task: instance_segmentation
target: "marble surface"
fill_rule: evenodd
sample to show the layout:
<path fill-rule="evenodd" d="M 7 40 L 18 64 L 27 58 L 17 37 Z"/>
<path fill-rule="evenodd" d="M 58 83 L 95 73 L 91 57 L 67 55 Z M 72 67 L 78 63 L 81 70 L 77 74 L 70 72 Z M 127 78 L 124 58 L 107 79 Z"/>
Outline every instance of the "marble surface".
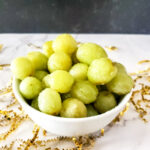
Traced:
<path fill-rule="evenodd" d="M 138 114 L 134 110 L 132 106 L 130 108 L 121 121 L 112 127 L 111 128 L 107 128 L 104 136 L 96 141 L 95 145 L 92 150 L 149 150 L 150 144 L 149 140 L 150 138 L 150 123 L 145 123 L 139 119 Z M 86 41 L 97 43 L 103 46 L 113 45 L 119 48 L 117 51 L 107 51 L 110 58 L 111 58 L 124 64 L 127 68 L 129 72 L 134 72 L 142 68 L 137 65 L 138 61 L 145 59 L 150 59 L 150 49 L 149 51 L 150 35 L 125 35 L 117 34 L 119 35 L 111 34 L 74 34 L 75 40 L 82 42 L 88 42 Z M 40 46 L 39 47 L 43 44 L 44 40 L 45 41 L 54 39 L 58 34 L 0 34 L 0 44 L 4 45 L 3 49 L 0 53 L 0 64 L 9 63 L 16 57 L 26 55 L 30 51 L 41 50 L 32 45 Z M 0 73 L 0 89 L 6 85 L 11 76 L 10 70 L 6 69 L 4 74 L 1 70 Z M 23 132 L 20 127 L 21 134 Z M 25 127 L 22 128 L 25 129 Z"/>
<path fill-rule="evenodd" d="M 150 21 L 149 17 L 150 11 L 150 4 L 149 0 L 88 0 L 71 0 L 33 0 L 27 1 L 13 0 L 0 0 L 0 33 L 54 33 L 58 32 L 81 33 L 135 33 L 150 34 Z"/>

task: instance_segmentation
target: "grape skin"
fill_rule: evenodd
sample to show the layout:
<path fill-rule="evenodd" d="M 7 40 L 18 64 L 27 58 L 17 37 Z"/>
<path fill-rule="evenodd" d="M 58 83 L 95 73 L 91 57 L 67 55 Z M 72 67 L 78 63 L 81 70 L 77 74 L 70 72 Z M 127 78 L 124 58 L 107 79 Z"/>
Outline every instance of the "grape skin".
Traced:
<path fill-rule="evenodd" d="M 41 82 L 45 76 L 48 75 L 48 72 L 40 70 L 39 71 L 35 71 L 34 75 L 33 76 L 40 80 Z"/>
<path fill-rule="evenodd" d="M 125 73 L 118 73 L 115 78 L 106 85 L 108 90 L 119 95 L 124 95 L 130 92 L 133 87 L 134 83 L 131 77 Z"/>
<path fill-rule="evenodd" d="M 89 117 L 98 115 L 98 113 L 91 104 L 90 104 L 86 106 L 87 110 L 87 116 Z"/>
<path fill-rule="evenodd" d="M 115 62 L 114 61 L 114 65 L 117 67 L 118 73 L 127 73 L 126 69 L 121 63 Z"/>
<path fill-rule="evenodd" d="M 117 106 L 117 103 L 113 94 L 107 91 L 104 91 L 100 92 L 98 97 L 94 104 L 94 106 L 99 113 L 105 113 L 105 112 L 110 110 L 116 106 Z"/>
<path fill-rule="evenodd" d="M 11 70 L 13 74 L 15 77 L 16 78 L 22 80 L 26 77 L 32 75 L 34 70 L 32 64 L 30 60 L 25 57 L 19 57 L 15 59 L 14 59 L 11 64 Z"/>
<path fill-rule="evenodd" d="M 91 64 L 93 60 L 105 57 L 107 57 L 107 55 L 104 49 L 98 45 L 93 43 L 84 43 L 86 44 L 82 44 L 78 49 L 76 54 L 77 58 L 80 62 L 85 63 L 89 65 Z"/>
<path fill-rule="evenodd" d="M 62 93 L 66 93 L 69 92 L 74 82 L 74 80 L 72 76 L 66 71 L 62 70 L 58 70 L 50 74 L 50 87 L 58 92 Z"/>
<path fill-rule="evenodd" d="M 27 99 L 32 99 L 36 98 L 42 89 L 43 87 L 42 88 L 42 83 L 37 79 L 34 77 L 27 77 L 21 81 L 19 88 L 22 95 Z"/>
<path fill-rule="evenodd" d="M 76 80 L 83 80 L 87 79 L 87 77 L 88 65 L 82 63 L 78 63 L 73 66 L 72 67 L 69 72 L 74 78 Z"/>
<path fill-rule="evenodd" d="M 84 103 L 84 104 L 88 104 L 94 102 L 96 99 L 98 94 L 98 90 L 97 87 L 88 81 L 79 81 L 75 83 L 72 88 L 71 93 L 72 97 L 74 97 L 78 99 Z"/>
<path fill-rule="evenodd" d="M 27 56 L 28 60 L 29 58 L 32 63 L 35 70 L 47 70 L 47 63 L 48 59 L 47 56 L 42 53 L 37 51 L 32 51 L 34 52 L 29 52 Z"/>
<path fill-rule="evenodd" d="M 60 94 L 54 90 L 50 88 L 47 88 L 43 90 L 39 95 L 38 100 L 38 104 L 40 111 L 41 111 L 48 114 L 53 115 L 58 115 L 60 113 L 62 106 Z"/>
<path fill-rule="evenodd" d="M 48 41 L 44 43 L 42 47 L 43 51 L 44 54 L 49 58 L 54 52 L 52 48 L 52 45 L 53 41 Z"/>
<path fill-rule="evenodd" d="M 38 110 L 39 110 L 38 101 L 38 97 L 36 97 L 36 98 L 32 100 L 31 105 L 32 107 Z"/>
<path fill-rule="evenodd" d="M 73 98 L 69 98 L 65 100 L 64 100 L 62 105 L 62 109 L 60 115 L 61 117 L 70 118 L 79 118 L 86 117 L 87 115 L 87 110 L 85 106 L 82 102 L 77 99 Z"/>
<path fill-rule="evenodd" d="M 68 71 L 70 68 L 72 64 L 72 60 L 71 60 L 70 56 L 63 52 L 57 52 L 53 54 L 52 54 L 48 61 L 48 70 L 51 72 L 53 72 L 57 70 L 64 70 Z"/>
<path fill-rule="evenodd" d="M 44 88 L 50 88 L 50 74 L 49 74 L 45 76 L 42 81 L 42 84 Z"/>
<path fill-rule="evenodd" d="M 62 34 L 58 36 L 53 42 L 52 46 L 54 51 L 57 52 L 64 52 L 68 54 L 72 54 L 77 48 L 77 43 L 73 37 L 71 35 L 67 34 Z"/>
<path fill-rule="evenodd" d="M 98 85 L 103 85 L 109 82 L 116 76 L 117 72 L 117 67 L 113 64 L 111 60 L 107 58 L 100 58 L 102 59 L 97 59 L 93 61 L 89 67 L 87 76 L 88 76 L 89 81 L 90 81 L 95 84 Z"/>

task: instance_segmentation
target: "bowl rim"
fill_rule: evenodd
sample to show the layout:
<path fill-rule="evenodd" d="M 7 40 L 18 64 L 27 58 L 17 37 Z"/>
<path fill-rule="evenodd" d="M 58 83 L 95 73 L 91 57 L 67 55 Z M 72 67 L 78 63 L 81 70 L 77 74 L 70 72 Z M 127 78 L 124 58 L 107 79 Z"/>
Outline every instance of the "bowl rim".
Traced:
<path fill-rule="evenodd" d="M 39 111 L 29 105 L 23 97 L 19 91 L 19 79 L 17 79 L 14 77 L 13 76 L 13 81 L 12 85 L 13 89 L 13 92 L 15 96 L 21 105 L 24 110 L 23 104 L 24 105 L 26 106 L 24 107 L 29 107 L 27 108 L 37 113 L 38 114 L 45 115 L 43 116 L 48 117 L 52 119 L 57 121 L 70 122 L 82 122 L 95 120 L 99 119 L 103 117 L 106 117 L 110 115 L 119 111 L 120 109 L 120 108 L 124 107 L 125 104 L 129 101 L 132 91 L 132 89 L 130 93 L 126 94 L 120 103 L 114 108 L 104 113 L 94 116 L 82 118 L 66 118 L 50 115 Z M 26 112 L 25 109 L 24 111 Z"/>

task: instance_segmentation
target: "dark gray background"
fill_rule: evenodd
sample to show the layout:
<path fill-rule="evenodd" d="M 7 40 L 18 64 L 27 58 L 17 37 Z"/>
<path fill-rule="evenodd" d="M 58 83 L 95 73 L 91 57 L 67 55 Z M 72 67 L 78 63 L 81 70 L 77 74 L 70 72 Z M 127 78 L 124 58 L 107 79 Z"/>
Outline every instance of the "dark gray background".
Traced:
<path fill-rule="evenodd" d="M 45 33 L 58 33 L 62 32 L 83 33 L 139 33 L 150 34 L 150 0 L 0 0 L 0 33 Z"/>

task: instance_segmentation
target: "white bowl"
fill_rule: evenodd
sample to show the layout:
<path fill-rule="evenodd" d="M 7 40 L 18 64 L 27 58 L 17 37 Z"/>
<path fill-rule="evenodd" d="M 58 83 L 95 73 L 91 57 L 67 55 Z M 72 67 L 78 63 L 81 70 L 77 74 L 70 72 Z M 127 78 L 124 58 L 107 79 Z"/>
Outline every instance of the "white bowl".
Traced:
<path fill-rule="evenodd" d="M 117 106 L 111 110 L 99 115 L 91 117 L 81 118 L 63 118 L 50 115 L 38 111 L 30 106 L 25 100 L 22 96 L 19 91 L 19 80 L 18 80 L 14 78 L 13 81 L 13 91 L 17 99 L 22 106 L 24 111 L 27 113 L 34 122 L 46 130 L 52 133 L 63 136 L 76 136 L 83 135 L 95 132 L 103 128 L 111 122 L 124 108 L 130 97 L 131 93 L 127 94 Z"/>

